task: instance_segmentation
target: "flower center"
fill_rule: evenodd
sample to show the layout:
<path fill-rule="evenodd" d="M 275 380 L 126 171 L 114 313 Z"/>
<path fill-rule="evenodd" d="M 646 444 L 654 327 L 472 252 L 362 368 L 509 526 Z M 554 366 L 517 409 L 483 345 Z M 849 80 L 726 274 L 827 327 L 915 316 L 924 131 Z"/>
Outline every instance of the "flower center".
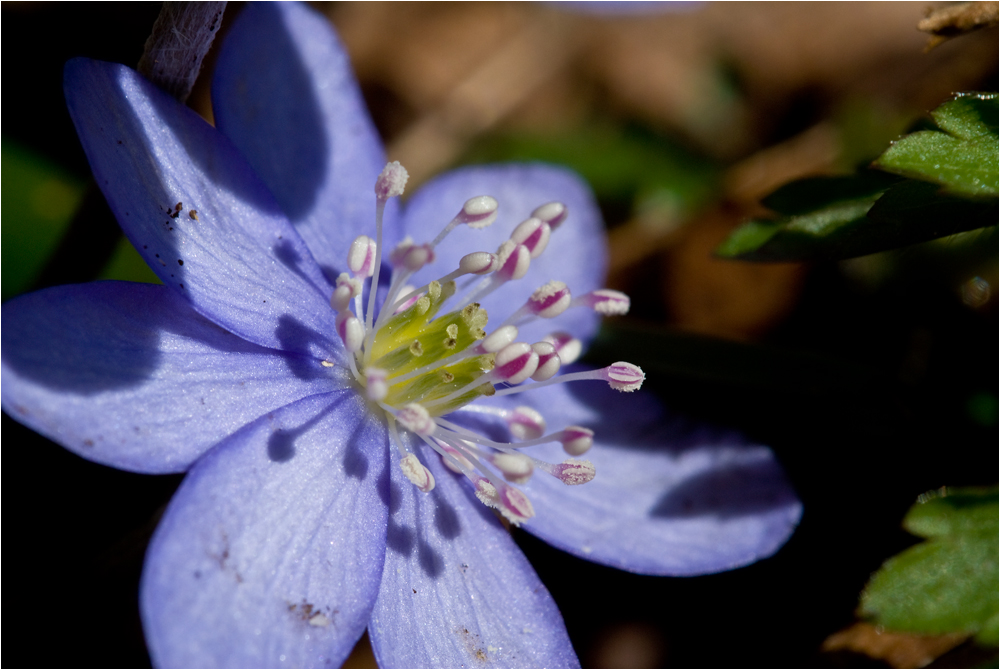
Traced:
<path fill-rule="evenodd" d="M 488 315 L 477 301 L 525 275 L 532 260 L 544 252 L 552 232 L 567 219 L 568 209 L 560 202 L 543 204 L 518 226 L 495 253 L 480 251 L 463 256 L 456 270 L 417 289 L 407 283 L 416 272 L 435 259 L 435 247 L 459 224 L 481 229 L 496 221 L 498 202 L 488 195 L 471 198 L 432 242 L 418 244 L 407 238 L 388 254 L 393 276 L 376 319 L 376 292 L 382 260 L 382 219 L 387 198 L 402 195 L 408 175 L 399 163 L 389 163 L 376 181 L 376 239 L 361 235 L 352 244 L 347 261 L 350 272 L 339 276 L 330 303 L 337 312 L 337 330 L 347 350 L 350 370 L 366 396 L 384 415 L 405 476 L 424 493 L 434 489 L 434 477 L 412 449 L 413 439 L 402 439 L 407 434 L 431 447 L 449 468 L 469 478 L 481 502 L 499 510 L 511 523 L 521 523 L 535 515 L 529 499 L 512 484 L 524 484 L 537 469 L 570 485 L 586 484 L 596 475 L 592 462 L 573 458 L 554 465 L 522 453 L 522 448 L 558 441 L 569 456 L 581 456 L 592 446 L 593 430 L 573 425 L 548 434 L 545 419 L 538 411 L 525 406 L 509 409 L 473 403 L 481 397 L 507 395 L 567 381 L 600 379 L 621 391 L 637 390 L 645 377 L 639 367 L 623 362 L 598 370 L 557 375 L 562 365 L 574 362 L 581 352 L 580 340 L 558 331 L 533 344 L 517 341 L 518 328 L 533 320 L 552 318 L 573 307 L 590 308 L 602 314 L 625 314 L 630 304 L 627 295 L 604 288 L 574 299 L 565 283 L 554 280 L 537 289 L 525 304 L 491 331 L 487 331 Z M 474 412 L 506 423 L 512 442 L 492 441 L 444 417 L 459 412 Z M 362 313 L 365 280 L 370 280 L 367 309 Z"/>

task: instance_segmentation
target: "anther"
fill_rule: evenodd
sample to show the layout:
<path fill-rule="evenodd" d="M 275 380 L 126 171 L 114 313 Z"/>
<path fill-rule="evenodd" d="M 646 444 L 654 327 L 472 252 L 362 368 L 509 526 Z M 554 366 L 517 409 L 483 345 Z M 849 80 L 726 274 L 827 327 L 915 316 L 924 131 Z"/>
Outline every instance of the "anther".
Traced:
<path fill-rule="evenodd" d="M 416 403 L 410 403 L 400 408 L 395 415 L 398 422 L 405 428 L 422 437 L 426 437 L 432 435 L 436 428 L 436 424 L 424 407 Z"/>
<path fill-rule="evenodd" d="M 463 256 L 459 263 L 459 269 L 462 274 L 470 274 L 481 275 L 488 274 L 499 268 L 499 260 L 496 255 L 488 252 L 474 252 Z"/>
<path fill-rule="evenodd" d="M 573 306 L 586 306 L 605 316 L 624 315 L 630 310 L 630 298 L 622 292 L 610 289 L 599 289 L 579 297 L 573 301 Z"/>
<path fill-rule="evenodd" d="M 578 339 L 567 333 L 561 331 L 557 331 L 544 337 L 543 341 L 553 344 L 562 364 L 567 365 L 571 364 L 577 360 L 582 352 L 582 342 Z"/>
<path fill-rule="evenodd" d="M 479 348 L 485 353 L 495 353 L 514 342 L 518 334 L 518 328 L 512 325 L 507 325 L 499 328 L 492 332 L 479 342 Z"/>
<path fill-rule="evenodd" d="M 435 255 L 433 248 L 428 244 L 415 245 L 411 239 L 407 236 L 390 254 L 390 263 L 395 268 L 400 268 L 412 273 L 418 271 L 426 264 L 434 261 Z"/>
<path fill-rule="evenodd" d="M 376 180 L 375 193 L 377 198 L 383 201 L 393 197 L 397 197 L 403 194 L 408 177 L 408 172 L 398 161 L 394 161 L 387 164 Z"/>
<path fill-rule="evenodd" d="M 404 285 L 399 292 L 400 300 L 399 305 L 394 312 L 396 314 L 400 313 L 408 309 L 414 304 L 415 304 L 422 294 L 416 292 L 416 288 L 411 285 Z"/>
<path fill-rule="evenodd" d="M 506 480 L 518 484 L 522 484 L 528 481 L 533 473 L 534 469 L 532 459 L 524 455 L 515 453 L 500 453 L 490 456 L 488 460 L 499 470 Z"/>
<path fill-rule="evenodd" d="M 516 280 L 522 278 L 527 272 L 530 266 L 531 254 L 527 247 L 517 244 L 511 240 L 507 240 L 498 248 L 497 255 L 499 259 L 500 268 L 497 272 L 497 276 L 504 281 Z"/>
<path fill-rule="evenodd" d="M 336 288 L 331 298 L 331 307 L 339 312 L 342 312 L 349 308 L 349 304 L 352 299 L 361 294 L 363 288 L 363 284 L 361 278 L 353 278 L 347 273 L 341 273 L 337 279 L 336 284 Z"/>
<path fill-rule="evenodd" d="M 432 474 L 419 460 L 415 454 L 409 454 L 400 460 L 400 467 L 407 478 L 421 491 L 425 493 L 430 492 L 435 486 L 435 481 Z"/>
<path fill-rule="evenodd" d="M 537 218 L 533 217 L 526 220 L 517 226 L 512 233 L 510 239 L 516 243 L 525 246 L 529 251 L 532 259 L 537 258 L 546 249 L 551 233 L 551 227 L 545 222 Z"/>
<path fill-rule="evenodd" d="M 613 389 L 625 392 L 632 392 L 639 389 L 644 380 L 644 374 L 640 368 L 633 364 L 625 362 L 618 362 L 600 371 Z"/>
<path fill-rule="evenodd" d="M 343 311 L 338 314 L 336 320 L 336 331 L 342 340 L 347 351 L 351 353 L 357 352 L 361 347 L 364 341 L 365 335 L 365 329 L 360 320 L 349 311 Z"/>
<path fill-rule="evenodd" d="M 580 426 L 568 426 L 562 431 L 562 435 L 560 441 L 565 452 L 572 456 L 579 456 L 587 452 L 592 447 L 594 431 Z"/>
<path fill-rule="evenodd" d="M 366 384 L 366 394 L 369 400 L 376 401 L 384 399 L 388 391 L 388 383 L 387 385 L 388 372 L 384 369 L 372 367 L 365 368 Z"/>
<path fill-rule="evenodd" d="M 518 384 L 529 378 L 536 370 L 538 366 L 538 356 L 527 343 L 520 342 L 514 342 L 497 352 L 495 359 L 495 369 L 489 374 L 499 381 L 503 381 L 513 384 Z"/>
<path fill-rule="evenodd" d="M 357 277 L 364 278 L 371 277 L 374 272 L 377 255 L 377 248 L 375 240 L 365 235 L 360 235 L 352 243 L 348 255 L 348 266 L 352 273 Z"/>
<path fill-rule="evenodd" d="M 496 221 L 499 204 L 496 199 L 491 196 L 485 195 L 471 198 L 464 203 L 462 210 L 457 217 L 460 223 L 464 223 L 470 227 L 476 229 L 487 227 Z"/>
<path fill-rule="evenodd" d="M 569 306 L 572 300 L 571 293 L 565 283 L 553 280 L 539 288 L 533 293 L 525 305 L 532 314 L 545 318 L 552 318 L 564 312 Z"/>
<path fill-rule="evenodd" d="M 537 208 L 532 212 L 531 216 L 547 223 L 553 231 L 557 228 L 564 222 L 568 215 L 568 209 L 562 202 L 550 202 Z"/>
<path fill-rule="evenodd" d="M 537 411 L 527 406 L 519 406 L 510 412 L 505 418 L 510 433 L 519 440 L 532 440 L 541 437 L 546 429 L 546 423 L 543 416 Z"/>
<path fill-rule="evenodd" d="M 534 381 L 538 382 L 545 381 L 553 377 L 559 370 L 561 366 L 561 358 L 556 352 L 555 346 L 549 342 L 538 342 L 533 344 L 532 348 L 539 357 L 539 362 L 537 370 L 531 377 Z"/>
<path fill-rule="evenodd" d="M 549 473 L 561 480 L 564 484 L 571 485 L 581 485 L 590 482 L 595 476 L 596 470 L 593 464 L 588 460 L 568 459 L 562 463 L 551 466 Z"/>
<path fill-rule="evenodd" d="M 534 511 L 530 501 L 524 493 L 515 488 L 507 486 L 503 486 L 498 492 L 499 502 L 500 504 L 498 508 L 501 513 L 506 518 L 514 525 L 518 525 L 528 520 L 534 516 Z"/>

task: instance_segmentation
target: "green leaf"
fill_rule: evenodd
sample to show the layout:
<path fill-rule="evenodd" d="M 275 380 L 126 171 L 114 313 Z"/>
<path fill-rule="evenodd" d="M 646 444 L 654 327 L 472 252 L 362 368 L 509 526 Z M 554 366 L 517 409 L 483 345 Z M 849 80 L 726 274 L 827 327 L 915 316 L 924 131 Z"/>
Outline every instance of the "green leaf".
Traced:
<path fill-rule="evenodd" d="M 904 525 L 909 531 L 929 539 L 889 559 L 871 579 L 861 597 L 860 613 L 886 628 L 924 634 L 940 634 L 952 632 L 978 633 L 979 640 L 995 644 L 998 603 L 998 488 L 986 489 L 944 489 L 921 496 L 905 518 Z"/>
<path fill-rule="evenodd" d="M 763 201 L 771 208 L 788 215 L 775 221 L 751 220 L 735 230 L 716 250 L 718 256 L 756 261 L 790 261 L 851 258 L 927 241 L 975 229 L 996 225 L 998 218 L 998 206 L 996 200 L 971 200 L 942 193 L 940 187 L 928 183 L 889 176 L 874 178 L 871 173 L 861 173 L 857 177 L 837 178 L 817 178 L 789 183 Z"/>
<path fill-rule="evenodd" d="M 47 259 L 56 248 L 83 196 L 84 182 L 37 154 L 5 139 L 2 143 L 2 197 L 3 204 L 2 273 L 3 298 L 7 298 L 28 289 L 41 271 Z"/>
<path fill-rule="evenodd" d="M 931 114 L 941 131 L 922 131 L 911 134 L 896 142 L 876 160 L 875 166 L 892 173 L 938 184 L 951 193 L 968 197 L 994 197 L 998 195 L 998 139 L 997 129 L 998 103 L 997 94 L 963 94 L 942 105 Z"/>

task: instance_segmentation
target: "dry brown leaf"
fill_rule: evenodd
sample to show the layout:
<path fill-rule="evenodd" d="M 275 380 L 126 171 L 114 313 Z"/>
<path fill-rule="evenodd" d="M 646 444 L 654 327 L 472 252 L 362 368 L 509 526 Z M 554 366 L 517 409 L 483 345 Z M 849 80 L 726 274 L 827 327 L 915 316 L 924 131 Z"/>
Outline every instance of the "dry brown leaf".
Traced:
<path fill-rule="evenodd" d="M 883 661 L 896 668 L 920 668 L 925 667 L 942 655 L 956 647 L 969 637 L 968 634 L 958 633 L 936 636 L 924 636 L 907 633 L 885 631 L 869 623 L 859 622 L 828 637 L 820 648 L 825 652 L 840 651 L 844 650 L 862 654 Z"/>

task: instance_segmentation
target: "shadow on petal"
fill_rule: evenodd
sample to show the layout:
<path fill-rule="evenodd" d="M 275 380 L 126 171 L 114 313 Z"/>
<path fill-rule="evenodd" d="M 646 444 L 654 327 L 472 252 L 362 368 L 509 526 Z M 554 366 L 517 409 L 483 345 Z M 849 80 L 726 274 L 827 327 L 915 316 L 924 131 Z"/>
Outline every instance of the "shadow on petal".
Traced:
<path fill-rule="evenodd" d="M 223 133 L 239 133 L 239 138 L 234 138 L 265 183 L 269 185 L 283 211 L 293 223 L 301 222 L 313 211 L 320 190 L 326 181 L 329 157 L 333 150 L 324 125 L 320 104 L 314 92 L 315 83 L 300 55 L 299 48 L 286 25 L 285 13 L 275 6 L 263 5 L 239 17 L 224 47 L 226 77 L 216 77 L 213 82 L 213 100 L 222 95 L 239 103 L 224 106 L 228 115 L 220 119 Z M 261 34 L 269 36 L 265 41 L 250 38 Z"/>
<path fill-rule="evenodd" d="M 332 348 L 331 340 L 307 326 L 295 317 L 289 314 L 284 314 L 279 319 L 275 334 L 284 352 L 284 360 L 291 373 L 300 379 L 308 380 L 329 375 L 322 367 L 317 360 L 308 355 L 301 355 L 311 351 L 319 358 L 325 358 L 323 352 L 330 352 Z"/>
<path fill-rule="evenodd" d="M 759 460 L 754 462 L 729 465 L 697 474 L 669 489 L 650 511 L 651 516 L 665 518 L 686 518 L 708 516 L 727 518 L 759 515 L 795 504 L 796 499 L 779 466 L 771 460 Z"/>
<path fill-rule="evenodd" d="M 268 457 L 271 461 L 282 463 L 290 461 L 296 454 L 295 441 L 309 430 L 324 417 L 328 411 L 333 411 L 336 407 L 344 402 L 346 398 L 342 397 L 327 408 L 296 428 L 276 428 L 267 439 L 267 449 Z M 345 469 L 350 473 L 345 464 Z M 348 449 L 349 452 L 354 450 Z"/>

